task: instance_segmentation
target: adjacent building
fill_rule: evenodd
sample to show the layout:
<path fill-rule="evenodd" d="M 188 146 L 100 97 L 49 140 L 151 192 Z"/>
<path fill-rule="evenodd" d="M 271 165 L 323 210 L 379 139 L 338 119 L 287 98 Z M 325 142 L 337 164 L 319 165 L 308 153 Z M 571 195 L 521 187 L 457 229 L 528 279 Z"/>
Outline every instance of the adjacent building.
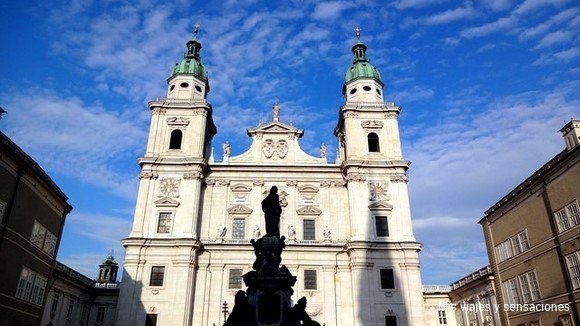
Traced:
<path fill-rule="evenodd" d="M 580 120 L 572 120 L 561 129 L 567 147 L 485 212 L 485 216 L 479 222 L 483 228 L 492 271 L 498 304 L 503 308 L 499 310 L 501 325 L 563 325 L 580 325 L 579 315 L 580 305 L 580 166 Z"/>
<path fill-rule="evenodd" d="M 116 280 L 117 278 L 118 264 L 110 254 L 99 267 L 99 274 L 96 280 L 90 279 L 58 261 L 54 271 L 53 283 L 50 288 L 46 305 L 42 317 L 41 325 L 70 326 L 112 326 L 116 325 L 116 309 L 119 292 L 119 284 Z"/>
<path fill-rule="evenodd" d="M 496 299 L 494 283 L 494 276 L 490 266 L 486 266 L 466 276 L 450 285 L 449 297 L 450 301 L 454 308 L 455 319 L 458 326 L 468 326 L 472 325 L 491 326 L 500 326 L 499 317 L 499 307 Z"/>
<path fill-rule="evenodd" d="M 167 96 L 148 103 L 152 115 L 146 154 L 138 160 L 141 167 L 139 189 L 132 232 L 123 242 L 126 252 L 118 310 L 118 325 L 218 325 L 223 323 L 222 304 L 233 307 L 234 293 L 244 287 L 241 276 L 251 270 L 254 255 L 249 240 L 265 234 L 264 221 L 260 203 L 272 186 L 278 186 L 283 211 L 280 224 L 281 232 L 288 240 L 282 261 L 298 279 L 293 300 L 305 296 L 308 301 L 307 312 L 320 325 L 424 325 L 423 302 L 418 255 L 421 247 L 413 235 L 407 185 L 409 162 L 402 156 L 397 118 L 401 110 L 396 104 L 383 101 L 383 82 L 378 70 L 367 59 L 365 45 L 359 41 L 353 46 L 353 63 L 348 67 L 342 91 L 345 102 L 338 110 L 338 120 L 334 130 L 339 150 L 337 162 L 327 162 L 326 147 L 320 146 L 320 156 L 311 156 L 302 150 L 298 141 L 305 132 L 280 118 L 280 106 L 275 105 L 267 122 L 248 129 L 251 145 L 242 155 L 231 156 L 230 143 L 223 144 L 223 160 L 217 163 L 211 155 L 211 142 L 218 129 L 214 123 L 212 106 L 208 102 L 209 80 L 200 55 L 201 43 L 195 38 L 188 42 L 185 57 L 173 67 L 168 80 Z"/>
<path fill-rule="evenodd" d="M 67 197 L 36 162 L 4 134 L 0 132 L 0 272 L 2 278 L 0 285 L 0 325 L 37 325 L 40 321 L 47 293 L 47 287 L 53 282 L 52 273 L 56 262 L 55 258 L 57 253 L 66 216 L 72 210 Z"/>

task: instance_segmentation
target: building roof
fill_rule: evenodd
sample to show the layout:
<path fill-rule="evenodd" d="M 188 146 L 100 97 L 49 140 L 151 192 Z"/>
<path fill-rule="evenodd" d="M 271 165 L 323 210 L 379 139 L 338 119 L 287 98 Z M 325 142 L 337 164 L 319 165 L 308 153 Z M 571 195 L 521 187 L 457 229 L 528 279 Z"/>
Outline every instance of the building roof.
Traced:
<path fill-rule="evenodd" d="M 187 51 L 184 56 L 184 58 L 173 67 L 169 78 L 171 78 L 177 74 L 191 74 L 207 82 L 207 71 L 201 61 L 200 53 L 199 53 L 202 47 L 201 43 L 197 39 L 193 39 L 188 41 L 186 45 Z"/>
<path fill-rule="evenodd" d="M 352 48 L 353 56 L 353 62 L 346 72 L 345 77 L 345 84 L 357 78 L 373 78 L 377 80 L 382 84 L 382 80 L 379 72 L 376 67 L 371 64 L 366 57 L 366 51 L 367 47 L 359 40 Z"/>
<path fill-rule="evenodd" d="M 68 197 L 64 193 L 48 175 L 41 167 L 38 163 L 34 160 L 8 137 L 4 133 L 0 132 L 0 145 L 2 150 L 1 152 L 12 156 L 20 164 L 24 166 L 36 176 L 45 183 L 47 187 L 55 193 L 62 201 L 66 203 L 68 213 L 73 207 L 67 203 Z"/>
<path fill-rule="evenodd" d="M 529 188 L 545 178 L 545 176 L 559 167 L 569 158 L 580 155 L 580 146 L 577 146 L 570 150 L 565 149 L 550 160 L 507 194 L 487 210 L 485 211 L 484 216 L 478 223 L 482 223 L 486 218 L 519 194 L 525 193 Z"/>

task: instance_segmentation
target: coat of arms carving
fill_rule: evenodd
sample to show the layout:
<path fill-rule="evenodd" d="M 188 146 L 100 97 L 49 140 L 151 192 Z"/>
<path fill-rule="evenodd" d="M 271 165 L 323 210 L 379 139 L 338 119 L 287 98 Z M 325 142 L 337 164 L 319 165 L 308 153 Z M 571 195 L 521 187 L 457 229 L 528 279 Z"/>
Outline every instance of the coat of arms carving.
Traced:
<path fill-rule="evenodd" d="M 278 140 L 276 147 L 276 151 L 277 155 L 281 158 L 283 158 L 287 155 L 288 151 L 288 144 L 286 140 Z"/>
<path fill-rule="evenodd" d="M 272 139 L 266 139 L 264 142 L 262 150 L 266 158 L 271 158 L 275 151 L 274 142 Z"/>

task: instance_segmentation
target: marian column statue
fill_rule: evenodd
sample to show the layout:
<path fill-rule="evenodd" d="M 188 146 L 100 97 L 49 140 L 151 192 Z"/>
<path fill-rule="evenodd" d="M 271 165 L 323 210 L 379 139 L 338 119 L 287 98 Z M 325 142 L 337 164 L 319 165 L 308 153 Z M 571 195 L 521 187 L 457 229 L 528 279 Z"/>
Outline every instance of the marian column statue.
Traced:
<path fill-rule="evenodd" d="M 275 236 L 280 239 L 280 233 L 279 226 L 282 209 L 281 209 L 279 197 L 277 193 L 277 187 L 273 186 L 270 190 L 270 192 L 266 198 L 261 202 L 263 212 L 265 213 L 266 236 Z"/>

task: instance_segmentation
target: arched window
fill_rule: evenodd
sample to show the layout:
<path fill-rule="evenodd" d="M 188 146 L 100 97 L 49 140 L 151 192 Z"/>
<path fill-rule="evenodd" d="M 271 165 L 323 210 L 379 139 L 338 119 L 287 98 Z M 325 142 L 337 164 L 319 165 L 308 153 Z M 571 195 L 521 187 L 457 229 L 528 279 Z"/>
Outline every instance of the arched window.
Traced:
<path fill-rule="evenodd" d="M 380 152 L 379 142 L 379 138 L 377 134 L 375 133 L 371 133 L 367 135 L 368 141 L 368 148 L 369 152 Z"/>
<path fill-rule="evenodd" d="M 171 131 L 169 149 L 181 149 L 182 137 L 182 131 L 178 129 Z"/>

